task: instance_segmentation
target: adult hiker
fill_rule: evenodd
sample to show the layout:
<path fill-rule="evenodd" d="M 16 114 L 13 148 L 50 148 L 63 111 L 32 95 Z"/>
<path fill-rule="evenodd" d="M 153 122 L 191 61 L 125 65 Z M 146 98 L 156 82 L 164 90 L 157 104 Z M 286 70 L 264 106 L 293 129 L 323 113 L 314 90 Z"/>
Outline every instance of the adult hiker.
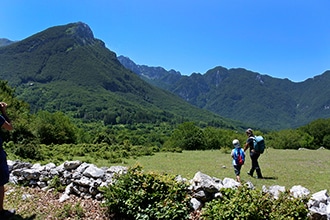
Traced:
<path fill-rule="evenodd" d="M 255 137 L 251 128 L 248 128 L 246 131 L 246 135 L 248 136 L 247 140 L 244 146 L 244 152 L 249 148 L 252 165 L 250 170 L 247 174 L 253 177 L 254 172 L 255 170 L 257 174 L 257 178 L 263 178 L 260 167 L 258 161 L 259 155 L 260 157 L 260 152 L 257 152 L 254 148 Z"/>

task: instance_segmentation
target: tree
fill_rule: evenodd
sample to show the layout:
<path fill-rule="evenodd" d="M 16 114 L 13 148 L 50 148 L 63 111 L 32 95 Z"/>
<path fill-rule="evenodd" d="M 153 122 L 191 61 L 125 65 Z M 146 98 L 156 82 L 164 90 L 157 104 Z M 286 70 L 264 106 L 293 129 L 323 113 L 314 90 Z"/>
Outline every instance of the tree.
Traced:
<path fill-rule="evenodd" d="M 267 135 L 267 145 L 274 148 L 281 149 L 290 149 L 309 148 L 313 148 L 313 137 L 307 133 L 302 131 L 298 129 L 285 129 L 287 130 L 283 130 L 276 132 L 271 132 L 271 133 Z"/>
<path fill-rule="evenodd" d="M 314 148 L 318 148 L 322 146 L 328 149 L 330 149 L 330 145 L 328 143 L 328 139 L 326 136 L 330 134 L 330 119 L 319 119 L 312 122 L 307 125 L 300 128 L 300 130 L 301 130 L 307 133 L 313 137 L 314 139 L 314 143 L 313 141 Z"/>
<path fill-rule="evenodd" d="M 39 111 L 36 115 L 34 122 L 35 129 L 36 135 L 39 139 L 41 144 L 63 144 L 76 143 L 77 139 L 76 133 L 78 129 L 76 127 L 73 123 L 71 123 L 70 119 L 61 112 L 50 113 L 46 111 Z"/>
<path fill-rule="evenodd" d="M 166 140 L 165 144 L 164 144 L 166 148 L 180 148 L 184 150 L 204 150 L 205 148 L 205 140 L 204 135 L 202 129 L 198 127 L 192 122 L 183 122 L 185 123 L 179 125 L 177 129 L 174 130 L 172 135 L 171 136 L 167 142 Z"/>
<path fill-rule="evenodd" d="M 0 101 L 6 102 L 8 105 L 7 109 L 7 113 L 12 122 L 14 126 L 14 130 L 10 132 L 4 132 L 2 135 L 3 141 L 7 141 L 11 140 L 15 143 L 25 143 L 30 141 L 34 139 L 34 136 L 30 125 L 31 121 L 31 116 L 29 112 L 29 105 L 26 103 L 20 100 L 14 95 L 15 91 L 9 86 L 7 81 L 0 80 Z"/>

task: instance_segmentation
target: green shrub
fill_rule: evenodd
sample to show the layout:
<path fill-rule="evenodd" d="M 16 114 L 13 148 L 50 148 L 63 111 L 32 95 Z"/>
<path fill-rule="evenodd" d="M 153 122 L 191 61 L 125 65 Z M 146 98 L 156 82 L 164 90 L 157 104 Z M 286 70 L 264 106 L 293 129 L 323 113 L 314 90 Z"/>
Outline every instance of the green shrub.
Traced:
<path fill-rule="evenodd" d="M 114 184 L 100 190 L 104 191 L 105 200 L 105 204 L 108 208 L 109 213 L 115 214 L 117 218 L 132 219 L 188 219 L 190 208 L 189 204 L 190 199 L 187 193 L 187 185 L 181 182 L 177 182 L 172 176 L 166 175 L 161 175 L 153 173 L 144 173 L 139 165 L 129 169 L 127 173 L 117 177 Z"/>
<path fill-rule="evenodd" d="M 292 198 L 289 191 L 286 191 L 280 195 L 279 199 L 273 200 L 272 207 L 272 212 L 269 213 L 269 219 L 283 220 L 292 219 L 292 220 L 299 219 L 310 219 L 306 217 L 308 213 L 307 205 L 306 205 L 309 199 L 307 197 L 303 198 Z"/>
<path fill-rule="evenodd" d="M 221 192 L 223 196 L 219 199 L 215 199 L 207 203 L 202 210 L 202 219 L 217 219 L 221 220 L 224 219 L 228 220 L 235 219 L 255 220 L 284 219 L 308 219 L 307 216 L 308 210 L 306 204 L 308 198 L 298 199 L 292 197 L 289 192 L 282 193 L 278 199 L 274 199 L 271 195 L 255 189 L 251 190 L 244 186 L 237 189 L 222 189 Z"/>
<path fill-rule="evenodd" d="M 65 204 L 61 209 L 57 210 L 55 214 L 56 214 L 56 219 L 60 219 L 58 220 L 65 219 L 69 219 L 70 217 L 74 217 L 74 219 L 82 219 L 84 215 L 84 211 L 83 207 L 82 207 L 80 202 L 79 202 L 73 206 L 70 204 Z"/>
<path fill-rule="evenodd" d="M 31 161 L 39 161 L 44 159 L 44 157 L 40 149 L 40 145 L 32 142 L 25 145 L 17 144 L 13 150 L 13 152 L 16 156 L 24 159 L 28 159 Z"/>
<path fill-rule="evenodd" d="M 65 190 L 65 186 L 61 184 L 60 177 L 58 176 L 54 176 L 50 181 L 48 187 L 48 188 L 52 188 L 57 192 L 63 192 Z"/>

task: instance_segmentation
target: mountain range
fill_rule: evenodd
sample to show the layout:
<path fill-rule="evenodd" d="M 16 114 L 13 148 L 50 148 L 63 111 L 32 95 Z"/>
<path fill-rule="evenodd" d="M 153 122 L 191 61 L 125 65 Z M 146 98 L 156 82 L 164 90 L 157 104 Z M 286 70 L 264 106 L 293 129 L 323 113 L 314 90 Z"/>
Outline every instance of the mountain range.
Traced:
<path fill-rule="evenodd" d="M 193 121 L 206 125 L 211 124 L 228 128 L 235 128 L 239 123 L 222 117 L 209 111 L 194 106 L 172 93 L 154 86 L 146 82 L 126 68 L 119 62 L 115 53 L 106 48 L 104 42 L 94 37 L 92 31 L 88 25 L 80 22 L 48 28 L 23 40 L 0 46 L 0 79 L 5 80 L 14 88 L 18 98 L 23 100 L 30 104 L 32 113 L 40 110 L 55 111 L 62 111 L 74 118 L 80 119 L 86 122 L 102 122 L 106 125 L 111 124 L 156 123 L 164 122 L 177 123 L 188 121 Z"/>
<path fill-rule="evenodd" d="M 250 71 L 242 68 L 228 69 L 220 66 L 212 68 L 203 74 L 194 73 L 189 76 L 183 75 L 174 70 L 167 71 L 161 67 L 151 67 L 144 65 L 137 65 L 127 57 L 119 55 L 118 59 L 124 66 L 137 74 L 147 82 L 176 94 L 186 101 L 200 108 L 209 110 L 226 118 L 236 120 L 262 128 L 273 130 L 298 127 L 317 119 L 330 117 L 330 71 L 327 71 L 322 74 L 298 83 L 285 79 L 280 79 Z"/>
<path fill-rule="evenodd" d="M 94 38 L 93 33 L 89 26 L 80 22 L 48 28 L 21 41 L 0 40 L 0 79 L 5 80 L 15 89 L 17 96 L 30 104 L 32 113 L 39 110 L 62 111 L 73 117 L 87 121 L 101 121 L 106 124 L 147 122 L 151 123 L 164 121 L 179 122 L 190 120 L 206 124 L 212 124 L 223 127 L 234 128 L 250 125 L 255 128 L 274 130 L 297 127 L 319 118 L 330 118 L 330 102 L 329 95 L 330 71 L 298 83 L 285 79 L 280 79 L 241 68 L 229 69 L 219 66 L 213 68 L 202 74 L 194 73 L 189 76 L 181 75 L 179 71 L 172 70 L 168 71 L 161 67 L 152 67 L 136 64 L 127 57 L 117 55 L 106 47 L 103 41 Z"/>

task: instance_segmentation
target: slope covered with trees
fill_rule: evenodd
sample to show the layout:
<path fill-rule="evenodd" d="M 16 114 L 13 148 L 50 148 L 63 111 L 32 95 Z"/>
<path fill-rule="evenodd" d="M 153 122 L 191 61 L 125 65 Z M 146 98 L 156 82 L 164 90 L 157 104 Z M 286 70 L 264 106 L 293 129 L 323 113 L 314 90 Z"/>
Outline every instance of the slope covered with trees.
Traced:
<path fill-rule="evenodd" d="M 18 98 L 30 104 L 32 114 L 42 109 L 50 112 L 61 111 L 71 117 L 88 121 L 102 121 L 105 125 L 122 124 L 170 122 L 175 123 L 190 120 L 207 124 L 212 123 L 219 126 L 228 127 L 236 126 L 234 122 L 223 118 L 206 110 L 200 109 L 186 102 L 170 92 L 157 88 L 142 80 L 136 75 L 121 65 L 117 58 L 115 53 L 106 48 L 102 41 L 94 38 L 92 31 L 86 24 L 80 22 L 50 28 L 25 39 L 0 48 L 0 78 L 7 81 L 14 88 Z"/>
<path fill-rule="evenodd" d="M 167 71 L 160 67 L 149 67 L 145 65 L 138 65 L 128 58 L 123 56 L 117 57 L 124 66 L 130 69 L 146 81 L 154 85 L 175 93 L 183 99 L 192 104 L 200 108 L 209 110 L 224 117 L 245 122 L 256 127 L 273 130 L 298 127 L 317 119 L 330 117 L 330 101 L 329 97 L 330 91 L 330 87 L 326 85 L 330 84 L 330 71 L 323 72 L 323 74 L 299 83 L 293 82 L 287 79 L 279 79 L 240 68 L 234 69 L 227 69 L 223 67 L 216 67 L 209 70 L 205 74 L 194 73 L 189 76 L 185 76 L 173 70 Z"/>

